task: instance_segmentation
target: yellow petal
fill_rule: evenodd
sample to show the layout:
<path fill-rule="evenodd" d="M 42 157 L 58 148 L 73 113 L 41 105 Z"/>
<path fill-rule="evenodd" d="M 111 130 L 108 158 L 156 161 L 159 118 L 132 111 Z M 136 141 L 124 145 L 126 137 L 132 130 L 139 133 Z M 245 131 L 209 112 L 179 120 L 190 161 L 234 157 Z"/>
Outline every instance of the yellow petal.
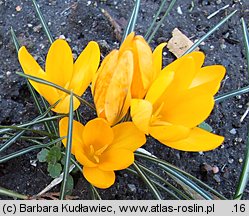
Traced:
<path fill-rule="evenodd" d="M 108 122 L 112 125 L 113 125 L 121 120 L 127 112 L 129 107 L 130 106 L 124 106 L 125 103 L 127 98 L 130 99 L 129 95 L 129 91 L 131 84 L 133 72 L 133 57 L 131 51 L 127 51 L 122 54 L 124 55 L 119 57 L 118 62 L 113 72 L 113 75 L 111 80 L 110 81 L 105 97 L 106 97 L 105 102 L 105 115 Z M 126 108 L 126 110 L 123 109 Z"/>
<path fill-rule="evenodd" d="M 96 167 L 96 168 L 83 167 L 83 174 L 84 176 L 87 180 L 89 182 L 95 186 L 99 188 L 105 189 L 113 185 L 115 181 L 115 175 L 114 171 L 104 171 Z"/>
<path fill-rule="evenodd" d="M 162 143 L 172 148 L 184 151 L 190 151 L 194 152 L 203 151 L 207 151 L 212 150 L 216 148 L 221 145 L 224 140 L 224 137 L 210 133 L 205 130 L 196 127 L 191 130 L 189 135 L 187 138 L 177 141 L 173 142 L 165 141 L 160 140 Z"/>
<path fill-rule="evenodd" d="M 134 155 L 132 151 L 125 149 L 114 149 L 110 148 L 110 150 L 104 152 L 100 157 L 100 161 L 99 168 L 106 171 L 121 170 L 126 168 L 130 166 L 134 161 Z"/>
<path fill-rule="evenodd" d="M 114 136 L 113 131 L 109 125 L 104 119 L 100 118 L 95 118 L 87 123 L 85 126 L 83 134 L 83 139 L 84 143 L 88 146 L 92 145 L 96 152 L 99 148 L 100 149 L 106 145 L 110 145 L 112 143 Z"/>
<path fill-rule="evenodd" d="M 200 69 L 204 62 L 205 57 L 204 53 L 200 52 L 192 52 L 179 58 L 170 64 L 166 66 L 163 70 L 176 71 L 178 70 L 178 68 L 182 63 L 183 62 L 187 59 L 189 58 L 193 59 L 195 66 L 195 70 L 199 71 L 198 70 Z"/>
<path fill-rule="evenodd" d="M 74 120 L 73 121 L 72 141 L 72 147 L 71 151 L 74 156 L 75 154 L 75 149 L 83 149 L 84 145 L 83 138 L 84 125 L 81 124 L 81 123 Z M 68 124 L 69 118 L 67 117 L 63 117 L 59 122 L 59 131 L 60 137 L 62 137 L 67 136 L 68 130 Z M 67 139 L 68 138 L 66 138 L 62 140 L 62 141 L 65 147 L 66 147 Z"/>
<path fill-rule="evenodd" d="M 160 140 L 169 141 L 175 141 L 187 137 L 190 131 L 190 129 L 186 127 L 179 125 L 172 125 L 168 124 L 170 125 L 165 125 L 151 126 L 149 129 L 149 131 L 150 135 L 156 139 Z"/>
<path fill-rule="evenodd" d="M 66 41 L 61 39 L 57 39 L 51 46 L 48 52 L 46 60 L 46 68 L 45 70 L 47 74 L 49 81 L 50 81 L 62 87 L 67 88 L 70 81 L 72 77 L 73 71 L 73 58 L 71 49 Z"/>
<path fill-rule="evenodd" d="M 77 146 L 75 149 L 75 157 L 78 162 L 82 165 L 88 167 L 97 167 L 98 165 L 98 164 L 90 160 L 87 156 L 88 152 L 87 153 L 84 149 L 80 148 Z"/>
<path fill-rule="evenodd" d="M 19 60 L 25 74 L 33 76 L 46 80 L 48 80 L 47 74 L 44 72 L 36 61 L 29 53 L 25 47 L 21 47 L 19 50 L 18 55 Z M 30 81 L 31 85 L 35 88 L 37 92 L 45 98 L 51 105 L 55 103 L 55 102 L 59 100 L 59 95 L 58 91 L 54 88 L 47 85 L 42 84 L 32 81 Z"/>
<path fill-rule="evenodd" d="M 56 107 L 51 110 L 57 113 L 69 113 L 70 103 L 70 95 L 67 95 L 63 97 Z M 75 97 L 73 97 L 73 110 L 76 110 L 80 105 L 80 104 L 79 100 Z"/>
<path fill-rule="evenodd" d="M 211 65 L 213 66 L 208 66 L 201 68 L 201 69 L 196 75 L 190 86 L 190 88 L 204 88 L 210 93 L 213 95 L 216 94 L 220 86 L 220 83 L 223 78 L 225 74 L 226 68 L 220 65 Z"/>
<path fill-rule="evenodd" d="M 149 132 L 149 127 L 152 115 L 153 109 L 152 105 L 149 101 L 140 99 L 132 99 L 131 102 L 131 114 L 132 120 L 139 130 L 140 130 L 146 134 L 150 133 Z"/>
<path fill-rule="evenodd" d="M 205 120 L 210 114 L 213 108 L 214 104 L 214 100 L 212 95 L 208 93 L 204 93 L 199 91 L 195 91 L 194 89 L 188 91 L 177 101 L 171 106 L 164 106 L 164 108 L 161 112 L 162 116 L 163 115 L 162 119 L 167 122 L 178 125 L 182 125 L 186 127 L 192 128 L 196 126 Z"/>
<path fill-rule="evenodd" d="M 187 58 L 183 58 L 183 59 L 175 70 L 167 70 L 163 69 L 162 74 L 164 74 L 170 71 L 175 71 L 173 80 L 168 87 L 167 90 L 160 99 L 165 102 L 166 105 L 167 103 L 167 106 L 173 105 L 174 101 L 178 99 L 179 95 L 180 97 L 186 89 L 188 89 L 197 72 L 195 63 L 193 58 L 191 56 Z"/>
<path fill-rule="evenodd" d="M 154 73 L 153 80 L 158 76 L 162 68 L 162 53 L 163 49 L 166 45 L 166 43 L 161 43 L 161 44 L 157 46 L 153 52 L 153 65 Z"/>
<path fill-rule="evenodd" d="M 142 132 L 131 122 L 125 122 L 115 125 L 113 128 L 114 134 L 114 138 L 113 142 L 108 149 L 125 149 L 129 150 L 133 152 L 137 149 L 141 147 L 142 145 L 146 143 L 146 138 L 143 132 Z"/>
<path fill-rule="evenodd" d="M 163 101 L 165 99 L 161 97 L 166 93 L 164 92 L 166 92 L 169 85 L 170 85 L 174 78 L 174 71 L 167 71 L 167 73 L 161 74 L 158 77 L 152 84 L 147 93 L 145 99 L 147 100 L 154 105 L 154 108 L 157 109 Z M 159 99 L 162 98 L 162 100 Z"/>
<path fill-rule="evenodd" d="M 73 74 L 72 79 L 70 83 L 69 89 L 73 89 L 75 94 L 76 93 L 80 96 L 84 93 L 86 89 L 92 81 L 93 77 L 96 72 L 99 65 L 100 57 L 100 52 L 99 47 L 97 43 L 93 41 L 91 41 L 82 52 L 76 61 L 74 65 Z"/>

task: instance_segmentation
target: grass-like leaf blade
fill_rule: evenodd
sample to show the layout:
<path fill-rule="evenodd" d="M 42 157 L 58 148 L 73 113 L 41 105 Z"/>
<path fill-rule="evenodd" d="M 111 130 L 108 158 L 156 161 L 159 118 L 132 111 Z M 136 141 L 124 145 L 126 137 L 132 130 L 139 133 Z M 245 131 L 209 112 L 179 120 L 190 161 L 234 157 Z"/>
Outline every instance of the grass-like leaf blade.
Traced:
<path fill-rule="evenodd" d="M 172 0 L 168 7 L 163 16 L 158 23 L 154 29 L 150 36 L 146 36 L 148 37 L 147 41 L 149 44 L 152 40 L 154 36 L 158 30 L 161 26 L 164 20 L 167 16 L 175 4 L 177 0 Z"/>
<path fill-rule="evenodd" d="M 137 162 L 135 162 L 134 161 L 133 166 L 139 175 L 151 191 L 153 195 L 157 200 L 161 200 L 162 198 L 161 194 L 160 193 L 154 185 L 154 184 L 143 170 L 142 170 Z"/>
<path fill-rule="evenodd" d="M 129 34 L 130 33 L 133 31 L 134 31 L 135 26 L 137 19 L 139 9 L 140 5 L 140 0 L 136 0 L 133 10 L 128 23 L 124 33 L 123 36 L 122 41 L 122 43 Z"/>
<path fill-rule="evenodd" d="M 234 11 L 223 19 L 216 25 L 212 28 L 202 37 L 191 46 L 183 55 L 187 54 L 193 51 L 205 40 L 213 33 L 228 20 L 238 11 L 236 10 Z"/>
<path fill-rule="evenodd" d="M 73 95 L 71 91 L 70 98 L 69 115 L 68 127 L 67 136 L 67 140 L 65 156 L 65 161 L 63 173 L 63 178 L 61 186 L 60 195 L 60 200 L 64 200 L 66 193 L 67 188 L 66 190 L 67 181 L 69 173 L 69 169 L 71 156 L 72 140 L 73 132 Z"/>

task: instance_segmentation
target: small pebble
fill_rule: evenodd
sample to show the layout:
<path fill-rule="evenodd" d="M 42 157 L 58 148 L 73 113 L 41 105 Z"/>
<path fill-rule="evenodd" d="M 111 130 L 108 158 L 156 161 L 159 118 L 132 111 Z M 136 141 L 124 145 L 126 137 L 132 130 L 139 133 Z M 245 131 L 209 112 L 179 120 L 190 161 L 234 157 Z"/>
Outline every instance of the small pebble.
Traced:
<path fill-rule="evenodd" d="M 30 28 L 34 26 L 33 25 L 29 23 L 26 25 Z"/>
<path fill-rule="evenodd" d="M 234 161 L 234 159 L 230 158 L 229 160 L 228 158 L 228 163 L 232 164 Z"/>
<path fill-rule="evenodd" d="M 22 8 L 19 4 L 18 6 L 15 7 L 17 8 L 15 8 L 17 12 L 19 12 L 23 9 Z"/>
<path fill-rule="evenodd" d="M 241 158 L 239 158 L 239 163 L 242 163 L 243 161 L 243 159 Z"/>
<path fill-rule="evenodd" d="M 42 25 L 40 24 L 38 25 L 34 27 L 33 26 L 33 31 L 36 32 L 40 32 L 42 28 Z"/>
<path fill-rule="evenodd" d="M 225 44 L 221 44 L 220 47 L 221 49 L 225 49 L 226 47 L 226 45 Z"/>
<path fill-rule="evenodd" d="M 213 179 L 218 183 L 222 182 L 221 181 L 220 176 L 216 174 L 216 175 L 213 176 Z"/>
<path fill-rule="evenodd" d="M 234 129 L 231 129 L 229 132 L 234 135 L 237 133 L 236 129 L 232 128 Z"/>
<path fill-rule="evenodd" d="M 216 4 L 218 5 L 222 3 L 222 0 L 216 0 Z"/>
<path fill-rule="evenodd" d="M 183 14 L 182 10 L 180 6 L 178 6 L 177 9 L 177 13 L 181 15 Z"/>
<path fill-rule="evenodd" d="M 64 39 L 65 41 L 66 37 L 64 35 L 60 35 L 59 38 L 60 39 Z"/>
<path fill-rule="evenodd" d="M 9 72 L 8 70 L 6 73 L 7 76 L 10 76 L 11 74 L 10 70 Z"/>
<path fill-rule="evenodd" d="M 212 169 L 213 173 L 215 174 L 219 172 L 219 168 L 216 166 L 215 165 Z"/>
<path fill-rule="evenodd" d="M 130 191 L 135 193 L 136 191 L 137 190 L 135 185 L 133 184 L 128 184 L 128 186 L 130 190 Z"/>

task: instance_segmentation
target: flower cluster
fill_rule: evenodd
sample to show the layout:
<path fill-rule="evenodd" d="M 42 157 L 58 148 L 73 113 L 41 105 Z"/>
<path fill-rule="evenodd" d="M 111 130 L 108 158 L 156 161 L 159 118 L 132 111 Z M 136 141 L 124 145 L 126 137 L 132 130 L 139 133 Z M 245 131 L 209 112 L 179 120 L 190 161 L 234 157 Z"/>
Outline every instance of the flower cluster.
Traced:
<path fill-rule="evenodd" d="M 119 50 L 113 50 L 105 57 L 99 68 L 100 56 L 98 43 L 91 41 L 73 63 L 72 51 L 66 41 L 59 39 L 52 44 L 48 52 L 44 71 L 24 47 L 19 50 L 19 60 L 25 74 L 31 75 L 51 82 L 71 91 L 80 97 L 91 83 L 91 89 L 97 114 L 97 118 L 91 120 L 85 125 L 73 120 L 72 145 L 72 153 L 80 164 L 83 165 L 83 175 L 93 185 L 100 188 L 108 188 L 115 182 L 115 171 L 127 168 L 134 162 L 134 151 L 146 143 L 146 135 L 150 135 L 167 146 L 184 151 L 204 151 L 211 150 L 219 146 L 223 142 L 224 138 L 206 131 L 198 127 L 210 114 L 214 105 L 214 97 L 225 74 L 225 68 L 220 65 L 215 65 L 202 67 L 205 57 L 202 52 L 193 52 L 178 59 L 162 69 L 162 53 L 165 43 L 158 45 L 153 52 L 148 44 L 142 36 L 131 33 L 122 44 Z M 29 80 L 32 85 L 51 105 L 58 101 L 60 102 L 52 109 L 58 113 L 68 113 L 70 96 L 66 93 L 53 87 Z M 60 119 L 59 126 L 60 137 L 66 136 L 68 129 L 68 117 Z M 73 101 L 75 111 L 79 107 L 80 101 L 74 96 Z M 66 145 L 67 141 L 65 137 L 62 144 Z"/>

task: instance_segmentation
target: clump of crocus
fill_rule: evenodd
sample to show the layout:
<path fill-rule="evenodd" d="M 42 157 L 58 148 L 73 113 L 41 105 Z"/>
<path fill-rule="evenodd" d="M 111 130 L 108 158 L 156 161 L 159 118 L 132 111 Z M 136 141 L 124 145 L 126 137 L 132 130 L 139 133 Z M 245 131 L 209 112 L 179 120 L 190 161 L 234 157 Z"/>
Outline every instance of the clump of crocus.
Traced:
<path fill-rule="evenodd" d="M 93 77 L 96 72 L 99 65 L 100 57 L 100 52 L 99 47 L 97 43 L 93 41 L 89 42 L 89 43 L 79 56 L 75 63 L 73 61 L 73 57 L 71 49 L 66 41 L 61 39 L 57 39 L 51 46 L 48 52 L 46 60 L 45 71 L 42 69 L 36 61 L 29 53 L 25 47 L 21 47 L 18 53 L 18 57 L 21 65 L 25 74 L 34 76 L 40 78 L 58 85 L 68 90 L 72 91 L 77 95 L 81 96 L 92 81 Z M 54 112 L 61 113 L 69 113 L 69 103 L 70 95 L 53 87 L 43 84 L 32 81 L 29 81 L 32 85 L 40 95 L 41 95 L 52 105 L 59 101 L 59 102 L 53 109 Z M 75 97 L 73 98 L 74 106 L 73 105 L 75 111 L 78 108 L 80 104 L 79 100 Z"/>
<path fill-rule="evenodd" d="M 143 145 L 146 141 L 145 135 L 141 131 L 140 132 L 132 122 L 125 122 L 112 127 L 111 128 L 107 121 L 101 118 L 95 118 L 87 123 L 85 126 L 76 121 L 73 121 L 72 144 L 72 154 L 74 154 L 78 162 L 83 165 L 83 175 L 90 183 L 99 188 L 109 188 L 115 181 L 115 170 L 121 170 L 130 166 L 134 161 L 134 151 Z M 60 120 L 59 125 L 60 137 L 67 136 L 68 126 L 68 118 L 66 117 Z M 66 144 L 66 138 L 62 141 L 65 146 Z"/>
<path fill-rule="evenodd" d="M 176 60 L 162 70 L 148 91 L 144 100 L 140 99 L 133 99 L 131 103 L 131 114 L 134 124 L 143 132 L 150 135 L 166 145 L 179 150 L 190 151 L 204 151 L 211 150 L 217 147 L 223 142 L 224 138 L 220 136 L 210 133 L 198 127 L 210 114 L 214 106 L 214 94 L 218 91 L 221 81 L 225 74 L 225 68 L 220 65 L 215 65 L 202 67 L 205 57 L 203 53 L 199 52 L 193 52 Z"/>

